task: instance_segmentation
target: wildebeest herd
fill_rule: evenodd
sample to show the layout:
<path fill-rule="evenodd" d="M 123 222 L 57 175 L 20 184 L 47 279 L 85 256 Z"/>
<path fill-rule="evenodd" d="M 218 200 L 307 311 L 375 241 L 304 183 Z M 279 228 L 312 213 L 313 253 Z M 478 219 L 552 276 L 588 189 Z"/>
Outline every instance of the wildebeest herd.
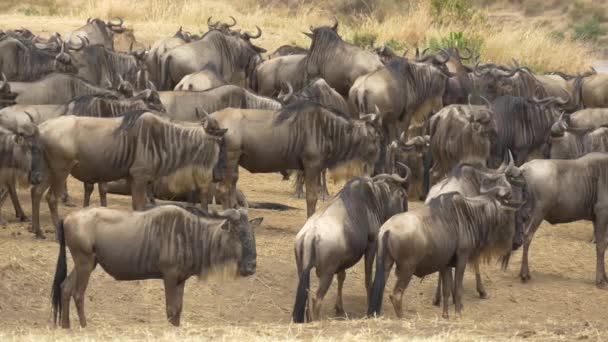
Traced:
<path fill-rule="evenodd" d="M 336 314 L 343 314 L 342 289 L 347 270 L 364 258 L 369 317 L 380 314 L 385 284 L 394 265 L 397 281 L 389 297 L 398 317 L 403 317 L 402 297 L 413 275 L 440 274 L 434 304 L 443 304 L 443 316 L 447 318 L 451 295 L 458 313 L 462 310 L 463 276 L 467 264 L 474 264 L 479 296 L 487 297 L 478 268 L 482 261 L 498 257 L 505 268 L 513 251 L 524 245 L 520 280 L 529 281 L 528 251 L 535 232 L 543 220 L 556 223 L 593 220 L 597 258 L 596 285 L 608 287 L 603 258 L 608 240 L 608 129 L 608 75 L 593 72 L 571 76 L 558 72 L 539 75 L 515 61 L 512 66 L 483 63 L 468 50 L 417 51 L 415 57 L 398 56 L 388 48 L 367 51 L 344 41 L 338 33 L 338 21 L 304 32 L 312 40 L 309 48 L 285 45 L 264 57 L 266 50 L 253 43 L 263 32 L 257 25 L 254 33 L 235 29 L 236 18 L 227 23 L 207 19 L 209 31 L 197 36 L 179 28 L 175 35 L 158 41 L 148 49 L 114 50 L 114 39 L 124 32 L 122 20 L 91 19 L 76 31 L 42 38 L 25 29 L 0 32 L 0 206 L 10 195 L 18 220 L 27 221 L 16 192 L 17 184 L 31 186 L 32 231 L 37 238 L 45 238 L 40 222 L 40 203 L 45 193 L 60 248 L 52 289 L 53 318 L 69 328 L 69 303 L 74 298 L 81 327 L 85 327 L 84 296 L 91 273 L 97 264 L 117 280 L 163 279 L 165 288 L 167 319 L 179 326 L 185 280 L 235 264 L 242 277 L 256 273 L 256 247 L 254 229 L 262 219 L 249 219 L 247 207 L 286 210 L 282 204 L 249 202 L 238 188 L 239 166 L 253 173 L 281 173 L 284 180 L 296 171 L 296 197 L 305 197 L 308 219 L 295 238 L 295 259 L 299 278 L 293 312 L 294 323 L 318 319 L 322 302 L 336 273 L 338 281 Z M 87 208 L 94 185 L 98 184 L 101 206 L 107 206 L 106 192 L 132 195 L 133 212 L 99 208 L 77 210 L 60 219 L 57 204 L 73 205 L 65 182 L 69 174 L 84 184 Z M 341 168 L 358 171 L 324 209 L 316 211 L 318 198 L 327 196 L 326 171 Z M 423 206 L 408 212 L 408 198 L 426 199 Z M 320 281 L 315 294 L 310 290 L 312 268 Z M 68 275 L 66 247 L 74 259 L 74 268 Z M 214 201 L 224 208 L 219 213 L 209 207 Z M 189 202 L 156 204 L 155 199 Z"/>

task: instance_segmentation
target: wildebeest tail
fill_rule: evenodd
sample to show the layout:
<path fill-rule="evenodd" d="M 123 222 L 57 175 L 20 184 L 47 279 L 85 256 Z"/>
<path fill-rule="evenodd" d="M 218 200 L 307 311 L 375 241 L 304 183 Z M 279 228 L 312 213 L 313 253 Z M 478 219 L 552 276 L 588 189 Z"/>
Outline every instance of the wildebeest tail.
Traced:
<path fill-rule="evenodd" d="M 57 238 L 59 243 L 59 252 L 52 288 L 52 312 L 53 318 L 55 325 L 61 318 L 61 286 L 67 276 L 66 246 L 64 232 L 64 222 L 62 219 L 57 226 L 56 229 Z"/>
<path fill-rule="evenodd" d="M 161 65 L 160 76 L 160 90 L 172 90 L 171 83 L 170 85 L 169 69 L 169 65 L 172 58 L 172 57 L 169 53 L 167 56 L 163 58 Z"/>
<path fill-rule="evenodd" d="M 219 144 L 220 149 L 217 162 L 214 167 L 212 172 L 214 182 L 218 182 L 223 181 L 227 165 L 227 157 L 226 138 L 222 137 Z"/>
<path fill-rule="evenodd" d="M 381 243 L 378 247 L 376 258 L 376 271 L 370 295 L 368 311 L 368 317 L 373 317 L 380 314 L 381 310 L 386 279 L 385 272 L 385 263 L 386 255 L 388 252 L 388 244 L 387 246 L 390 231 L 386 231 L 382 238 Z"/>
<path fill-rule="evenodd" d="M 311 270 L 315 263 L 316 255 L 315 241 L 313 238 L 313 243 L 311 244 L 310 257 L 307 264 L 305 264 L 299 276 L 299 280 L 293 312 L 293 321 L 296 323 L 304 323 L 305 319 L 306 305 L 307 305 L 310 285 L 310 274 Z M 305 247 L 301 248 L 301 254 L 305 253 L 303 252 Z"/>
<path fill-rule="evenodd" d="M 432 166 L 433 162 L 433 160 L 432 149 L 429 147 L 426 152 L 423 162 L 423 192 L 422 196 L 426 198 L 426 195 L 428 195 L 430 188 L 430 170 Z"/>

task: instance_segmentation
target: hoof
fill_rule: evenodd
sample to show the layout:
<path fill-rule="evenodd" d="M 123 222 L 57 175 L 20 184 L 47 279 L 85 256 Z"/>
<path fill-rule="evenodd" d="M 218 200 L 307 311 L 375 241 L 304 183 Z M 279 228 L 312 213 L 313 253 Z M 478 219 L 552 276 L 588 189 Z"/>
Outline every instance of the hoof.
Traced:
<path fill-rule="evenodd" d="M 520 274 L 520 278 L 522 283 L 526 283 L 530 281 L 531 277 L 529 274 Z"/>
<path fill-rule="evenodd" d="M 448 318 L 449 320 L 449 316 L 448 313 L 443 313 L 442 316 L 442 318 L 447 320 Z"/>
<path fill-rule="evenodd" d="M 479 292 L 479 297 L 482 299 L 487 299 L 488 297 L 487 293 L 488 292 L 483 291 Z"/>
<path fill-rule="evenodd" d="M 41 231 L 40 233 L 36 233 L 35 236 L 35 238 L 39 240 L 43 240 L 47 238 L 46 237 Z"/>
<path fill-rule="evenodd" d="M 303 199 L 305 198 L 305 194 L 303 193 L 295 193 L 294 196 L 294 198 L 299 199 Z"/>
<path fill-rule="evenodd" d="M 5 220 L 0 218 L 0 226 L 7 226 L 8 222 Z"/>
<path fill-rule="evenodd" d="M 62 202 L 62 203 L 65 207 L 69 207 L 72 208 L 77 207 L 77 204 L 72 201 L 69 199 Z"/>
<path fill-rule="evenodd" d="M 20 216 L 22 217 L 17 217 L 20 222 L 31 222 L 31 220 L 26 216 Z"/>
<path fill-rule="evenodd" d="M 346 318 L 346 313 L 343 308 L 336 306 L 335 307 L 335 313 L 336 317 Z"/>
<path fill-rule="evenodd" d="M 441 299 L 439 298 L 435 298 L 432 303 L 432 305 L 439 307 L 441 303 Z"/>

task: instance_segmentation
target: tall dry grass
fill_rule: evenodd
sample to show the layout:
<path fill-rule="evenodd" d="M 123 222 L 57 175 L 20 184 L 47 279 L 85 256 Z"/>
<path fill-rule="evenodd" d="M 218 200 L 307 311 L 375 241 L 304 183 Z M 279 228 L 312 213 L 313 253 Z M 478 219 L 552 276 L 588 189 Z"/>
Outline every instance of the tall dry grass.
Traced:
<path fill-rule="evenodd" d="M 430 39 L 446 36 L 451 32 L 463 32 L 468 37 L 479 37 L 484 41 L 480 51 L 483 61 L 507 64 L 515 58 L 521 63 L 538 71 L 559 70 L 571 73 L 586 71 L 597 57 L 593 46 L 569 39 L 555 40 L 548 28 L 525 23 L 506 23 L 494 22 L 484 10 L 479 9 L 470 21 L 438 24 L 432 15 L 428 1 L 418 1 L 405 2 L 382 0 L 369 1 L 372 5 L 364 15 L 342 15 L 339 33 L 348 40 L 358 33 L 371 33 L 377 36 L 377 45 L 390 41 L 396 41 L 409 48 L 427 46 Z M 314 1 L 290 1 L 299 4 L 289 10 L 285 0 L 227 0 L 223 1 L 201 0 L 140 0 L 136 1 L 114 0 L 99 1 L 95 0 L 31 0 L 25 2 L 30 6 L 52 6 L 57 6 L 50 12 L 67 17 L 78 18 L 96 17 L 107 18 L 119 16 L 135 29 L 136 36 L 147 44 L 162 37 L 170 35 L 181 25 L 195 33 L 206 31 L 206 18 L 210 16 L 225 20 L 230 16 L 236 17 L 240 28 L 252 31 L 257 24 L 263 29 L 264 33 L 257 43 L 270 51 L 283 44 L 309 45 L 309 41 L 301 32 L 313 26 L 329 23 L 336 6 L 332 1 L 325 7 Z M 20 1 L 12 12 L 23 13 L 23 5 Z"/>

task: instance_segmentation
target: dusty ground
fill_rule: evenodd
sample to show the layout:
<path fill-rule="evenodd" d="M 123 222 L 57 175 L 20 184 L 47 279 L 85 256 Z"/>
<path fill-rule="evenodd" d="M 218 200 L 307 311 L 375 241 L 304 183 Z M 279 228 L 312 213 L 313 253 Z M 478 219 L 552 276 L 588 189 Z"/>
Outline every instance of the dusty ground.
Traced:
<path fill-rule="evenodd" d="M 302 327 L 289 323 L 297 280 L 293 256 L 293 238 L 305 221 L 304 201 L 291 198 L 292 183 L 281 181 L 278 174 L 254 175 L 243 172 L 241 187 L 250 199 L 285 203 L 300 209 L 284 212 L 252 210 L 249 217 L 264 217 L 263 226 L 257 230 L 258 272 L 254 277 L 236 280 L 216 278 L 204 283 L 192 278 L 187 284 L 182 329 L 174 329 L 165 322 L 162 282 L 156 281 L 116 282 L 99 268 L 93 273 L 87 293 L 86 306 L 90 328 L 67 333 L 53 328 L 50 318 L 49 292 L 58 250 L 46 205 L 43 206 L 42 222 L 49 238 L 44 241 L 35 240 L 27 230 L 28 224 L 14 222 L 11 206 L 5 206 L 4 214 L 12 222 L 0 230 L 0 339 L 78 338 L 131 339 L 220 337 L 224 339 L 280 339 L 303 338 L 324 339 L 338 336 L 353 339 L 413 336 L 436 339 L 506 339 L 522 337 L 599 339 L 608 337 L 608 325 L 605 318 L 608 305 L 608 293 L 594 287 L 594 246 L 587 242 L 592 228 L 587 222 L 552 227 L 544 223 L 532 246 L 531 256 L 532 282 L 522 285 L 517 278 L 520 254 L 516 254 L 508 271 L 502 272 L 494 263 L 483 268 L 484 280 L 491 298 L 483 301 L 476 296 L 473 274 L 468 272 L 465 280 L 464 315 L 447 321 L 441 320 L 439 309 L 431 305 L 436 277 L 412 282 L 406 293 L 407 319 L 396 321 L 390 305 L 385 299 L 385 317 L 374 320 L 360 320 L 365 311 L 365 303 L 362 267 L 358 266 L 348 272 L 345 287 L 344 304 L 351 321 L 345 322 L 332 319 L 335 286 L 329 291 L 323 311 L 324 321 Z M 112 208 L 130 209 L 130 197 L 110 196 L 109 203 Z M 80 202 L 83 188 L 77 181 L 71 180 L 69 186 L 71 195 Z M 19 194 L 26 211 L 30 213 L 29 191 L 22 189 Z M 77 326 L 77 319 L 72 309 L 72 323 Z M 60 208 L 63 214 L 76 208 Z M 94 195 L 94 205 L 98 205 L 98 197 Z"/>

